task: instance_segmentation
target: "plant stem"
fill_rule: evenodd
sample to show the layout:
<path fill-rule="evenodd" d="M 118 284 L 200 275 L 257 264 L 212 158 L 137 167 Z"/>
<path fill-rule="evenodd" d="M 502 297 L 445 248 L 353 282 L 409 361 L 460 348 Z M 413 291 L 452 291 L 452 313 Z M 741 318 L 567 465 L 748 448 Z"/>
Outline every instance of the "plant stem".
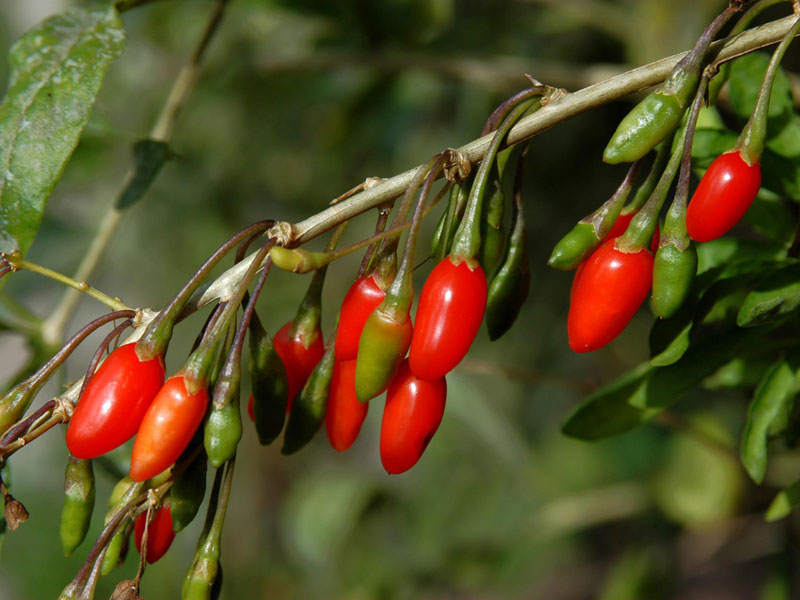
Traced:
<path fill-rule="evenodd" d="M 667 77 L 674 67 L 687 53 L 682 53 L 661 59 L 553 100 L 534 113 L 523 118 L 510 131 L 506 142 L 508 146 L 527 140 L 536 134 L 595 107 L 605 104 L 659 83 Z M 421 165 L 419 165 L 380 183 L 311 217 L 291 226 L 293 246 L 299 245 L 321 234 L 342 222 L 401 195 Z M 784 36 L 794 22 L 794 17 L 787 17 L 711 44 L 710 54 L 717 60 L 723 60 L 776 43 Z M 492 138 L 491 134 L 468 143 L 458 148 L 473 165 L 479 162 L 487 152 Z"/>
<path fill-rule="evenodd" d="M 182 68 L 175 80 L 153 128 L 150 133 L 150 139 L 169 143 L 173 136 L 174 126 L 177 115 L 193 91 L 202 58 L 208 45 L 220 23 L 228 0 L 217 0 L 204 32 L 187 65 Z M 85 254 L 74 275 L 74 280 L 83 281 L 89 279 L 99 263 L 121 219 L 124 209 L 117 209 L 115 198 L 107 210 Z M 72 289 L 67 289 L 54 310 L 42 325 L 42 337 L 45 343 L 55 346 L 61 342 L 66 326 L 78 303 L 80 295 Z M 118 10 L 124 11 L 155 0 L 122 0 L 117 3 Z M 121 183 L 120 193 L 127 188 L 135 173 L 135 169 L 131 168 Z"/>
<path fill-rule="evenodd" d="M 17 252 L 13 252 L 2 256 L 9 264 L 14 271 L 21 269 L 42 275 L 67 286 L 78 292 L 84 293 L 107 306 L 116 311 L 125 310 L 131 309 L 117 298 L 112 298 L 89 285 L 84 280 L 77 280 L 48 268 L 23 258 Z"/>
<path fill-rule="evenodd" d="M 759 163 L 764 147 L 766 136 L 768 112 L 773 84 L 781 61 L 787 49 L 800 29 L 800 15 L 795 15 L 794 23 L 772 55 L 763 80 L 752 115 L 743 129 L 737 141 L 737 146 L 743 159 L 751 165 Z"/>

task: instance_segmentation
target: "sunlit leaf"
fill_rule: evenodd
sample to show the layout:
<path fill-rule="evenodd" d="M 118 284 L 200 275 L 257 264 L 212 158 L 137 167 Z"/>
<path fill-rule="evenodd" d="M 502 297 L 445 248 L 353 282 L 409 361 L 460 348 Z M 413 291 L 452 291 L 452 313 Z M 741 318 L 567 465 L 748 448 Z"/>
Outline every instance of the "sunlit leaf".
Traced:
<path fill-rule="evenodd" d="M 109 66 L 123 52 L 125 41 L 124 31 L 116 10 L 110 6 L 96 9 L 76 8 L 46 20 L 24 35 L 10 50 L 10 79 L 5 98 L 0 106 L 0 184 L 0 251 L 7 252 L 16 249 L 26 252 L 36 235 L 49 194 L 58 180 L 80 137 Z"/>

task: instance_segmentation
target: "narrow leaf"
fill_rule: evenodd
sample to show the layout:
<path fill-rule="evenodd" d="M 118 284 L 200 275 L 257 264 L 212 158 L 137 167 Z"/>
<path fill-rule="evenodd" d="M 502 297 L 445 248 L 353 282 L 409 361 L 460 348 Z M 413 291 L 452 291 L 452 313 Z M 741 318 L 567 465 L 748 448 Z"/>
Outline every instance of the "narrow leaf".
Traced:
<path fill-rule="evenodd" d="M 124 49 L 125 37 L 121 22 L 115 9 L 111 6 L 91 10 L 76 8 L 46 20 L 24 35 L 10 50 L 10 75 L 7 94 L 0 108 L 0 251 L 7 252 L 17 249 L 24 253 L 30 246 L 38 229 L 47 198 L 61 174 L 78 141 L 110 64 Z"/>
<path fill-rule="evenodd" d="M 144 195 L 151 185 L 163 165 L 171 156 L 168 144 L 164 142 L 148 139 L 136 141 L 133 148 L 134 162 L 134 172 L 128 183 L 117 200 L 116 208 L 122 210 L 136 204 Z"/>
<path fill-rule="evenodd" d="M 646 421 L 659 411 L 649 411 L 629 405 L 628 400 L 646 380 L 653 370 L 648 364 L 644 363 L 594 392 L 574 411 L 562 428 L 562 432 L 569 436 L 588 441 L 598 440 L 624 432 Z"/>
<path fill-rule="evenodd" d="M 796 371 L 786 359 L 782 358 L 771 366 L 764 374 L 760 383 L 755 392 L 748 410 L 744 431 L 741 440 L 740 453 L 742 462 L 751 478 L 757 483 L 762 483 L 767 463 L 767 450 L 770 426 L 783 410 L 786 404 L 792 401 L 796 390 Z"/>
<path fill-rule="evenodd" d="M 747 295 L 739 311 L 737 318 L 737 324 L 741 327 L 748 327 L 763 324 L 788 315 L 796 311 L 800 305 L 800 264 L 794 264 L 783 268 L 767 277 L 752 291 Z"/>
<path fill-rule="evenodd" d="M 765 520 L 771 522 L 782 518 L 788 515 L 794 507 L 800 504 L 800 481 L 797 481 L 777 494 L 768 508 L 765 515 Z"/>

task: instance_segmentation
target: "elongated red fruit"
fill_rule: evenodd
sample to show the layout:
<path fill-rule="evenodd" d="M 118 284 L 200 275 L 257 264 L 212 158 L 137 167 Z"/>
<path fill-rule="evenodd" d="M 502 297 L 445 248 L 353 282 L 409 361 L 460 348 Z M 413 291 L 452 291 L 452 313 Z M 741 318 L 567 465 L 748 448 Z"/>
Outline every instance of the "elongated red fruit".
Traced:
<path fill-rule="evenodd" d="M 289 413 L 295 397 L 302 389 L 314 368 L 321 359 L 324 353 L 324 345 L 321 331 L 317 329 L 310 340 L 304 339 L 299 333 L 293 337 L 289 334 L 293 324 L 290 320 L 276 334 L 273 339 L 274 346 L 285 367 L 288 380 L 288 402 L 285 412 Z"/>
<path fill-rule="evenodd" d="M 155 512 L 148 529 L 146 562 L 153 563 L 159 560 L 168 550 L 175 536 L 172 526 L 172 517 L 168 504 L 158 508 Z M 134 539 L 137 550 L 141 555 L 142 549 L 142 541 L 146 519 L 146 511 L 137 517 L 134 527 Z"/>
<path fill-rule="evenodd" d="M 576 352 L 586 352 L 596 350 L 608 344 L 622 332 L 646 298 L 652 286 L 653 258 L 650 252 L 645 249 L 632 253 L 621 252 L 615 248 L 615 240 L 607 240 L 585 262 L 583 267 L 574 280 L 568 319 L 568 336 L 571 349 Z"/>
<path fill-rule="evenodd" d="M 334 367 L 325 419 L 325 425 L 328 438 L 331 445 L 335 450 L 342 452 L 350 448 L 355 441 L 360 431 L 368 411 L 369 403 L 358 402 L 355 389 L 355 382 L 356 360 L 341 361 L 337 358 Z"/>
<path fill-rule="evenodd" d="M 409 353 L 410 370 L 419 379 L 438 380 L 455 367 L 467 353 L 480 327 L 485 310 L 488 288 L 485 274 L 479 264 L 471 269 L 465 261 L 456 266 L 449 257 L 437 264 L 426 281 L 421 292 Z"/>
<path fill-rule="evenodd" d="M 343 301 L 340 313 L 336 336 L 335 349 L 336 359 L 343 361 L 351 360 L 357 358 L 359 340 L 365 323 L 370 314 L 380 305 L 385 296 L 385 292 L 378 286 L 373 276 L 357 278 L 348 291 Z"/>
<path fill-rule="evenodd" d="M 140 360 L 135 349 L 136 343 L 129 343 L 119 347 L 110 354 L 90 379 L 67 427 L 66 438 L 67 447 L 75 457 L 83 459 L 95 458 L 118 447 L 133 437 L 138 429 L 146 412 L 164 382 L 165 366 L 161 357 L 144 361 Z"/>
<path fill-rule="evenodd" d="M 702 242 L 714 240 L 728 232 L 744 215 L 751 205 L 760 188 L 761 180 L 761 170 L 759 162 L 751 165 L 744 160 L 739 151 L 734 150 L 718 156 L 711 164 L 702 178 L 689 203 L 686 218 L 687 232 L 692 240 Z"/>
<path fill-rule="evenodd" d="M 420 380 L 410 370 L 408 361 L 403 361 L 387 389 L 387 398 L 382 420 L 380 442 L 380 455 L 383 466 L 391 475 L 405 472 L 418 462 L 440 424 L 444 413 L 446 396 L 446 382 L 444 377 L 434 380 Z"/>
<path fill-rule="evenodd" d="M 189 443 L 204 417 L 208 403 L 208 395 L 204 386 L 191 395 L 188 391 L 183 375 L 175 375 L 165 382 L 144 417 L 134 442 L 131 459 L 130 476 L 135 481 L 144 481 L 160 473 L 172 465 Z"/>

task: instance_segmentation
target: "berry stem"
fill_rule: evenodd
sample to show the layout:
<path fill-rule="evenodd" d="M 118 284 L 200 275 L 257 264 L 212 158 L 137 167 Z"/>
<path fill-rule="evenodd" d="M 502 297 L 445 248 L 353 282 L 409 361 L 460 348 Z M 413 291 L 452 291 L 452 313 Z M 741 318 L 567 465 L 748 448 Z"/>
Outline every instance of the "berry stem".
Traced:
<path fill-rule="evenodd" d="M 760 162 L 764 147 L 767 131 L 767 120 L 772 89 L 779 65 L 787 49 L 800 29 L 800 14 L 798 14 L 794 23 L 774 52 L 768 65 L 757 99 L 753 113 L 739 136 L 736 147 L 745 161 L 751 166 Z M 797 2 L 794 10 L 799 13 Z"/>
<path fill-rule="evenodd" d="M 464 261 L 471 263 L 476 262 L 480 247 L 480 220 L 482 212 L 482 205 L 492 166 L 498 152 L 505 141 L 507 134 L 529 109 L 541 102 L 537 100 L 525 100 L 511 110 L 496 130 L 488 150 L 481 163 L 472 186 L 463 218 L 455 235 L 450 255 L 452 262 L 457 265 Z"/>
<path fill-rule="evenodd" d="M 683 148 L 680 170 L 673 200 L 667 213 L 661 238 L 660 246 L 673 245 L 682 252 L 688 248 L 690 241 L 686 227 L 686 216 L 691 175 L 691 157 L 692 143 L 700 110 L 703 104 L 708 82 L 708 70 L 706 70 L 700 80 L 697 92 L 690 110 L 685 128 Z"/>

